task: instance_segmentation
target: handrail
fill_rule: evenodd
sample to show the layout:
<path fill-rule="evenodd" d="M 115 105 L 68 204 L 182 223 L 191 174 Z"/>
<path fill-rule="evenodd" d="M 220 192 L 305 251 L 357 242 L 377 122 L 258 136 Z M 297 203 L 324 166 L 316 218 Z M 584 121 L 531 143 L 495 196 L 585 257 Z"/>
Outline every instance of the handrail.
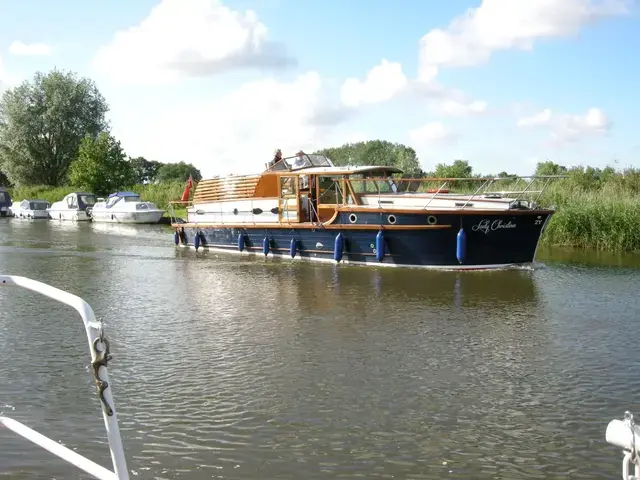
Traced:
<path fill-rule="evenodd" d="M 0 424 L 81 469 L 97 478 L 107 480 L 130 480 L 123 448 L 112 391 L 107 369 L 107 364 L 110 359 L 109 344 L 104 334 L 102 323 L 96 320 L 94 313 L 90 305 L 80 297 L 44 283 L 21 276 L 0 275 L 0 286 L 18 286 L 41 294 L 72 307 L 77 311 L 82 318 L 90 349 L 92 370 L 101 404 L 114 472 L 108 470 L 31 429 L 23 424 L 0 414 Z"/>
<path fill-rule="evenodd" d="M 611 420 L 607 426 L 605 436 L 607 443 L 618 447 L 623 450 L 622 477 L 625 480 L 632 480 L 640 478 L 640 427 L 635 424 L 632 414 L 627 411 L 624 415 L 624 420 Z M 631 465 L 634 465 L 634 474 L 630 475 Z"/>
<path fill-rule="evenodd" d="M 427 209 L 435 198 L 449 198 L 457 196 L 464 197 L 462 205 L 458 205 L 456 209 L 463 209 L 481 196 L 490 195 L 499 195 L 504 201 L 508 201 L 510 208 L 527 194 L 529 196 L 538 194 L 533 202 L 537 203 L 552 179 L 568 178 L 568 175 L 534 175 L 528 176 L 461 178 L 394 178 L 390 177 L 348 178 L 347 183 L 355 185 L 365 185 L 362 189 L 367 190 L 366 185 L 371 184 L 370 191 L 358 192 L 361 196 L 376 197 L 380 208 L 381 196 L 410 195 L 416 194 L 423 195 L 427 193 L 431 194 L 423 208 Z M 500 182 L 511 184 L 518 184 L 525 179 L 529 179 L 521 191 L 512 191 L 490 192 L 491 187 Z M 455 193 L 450 191 L 442 192 L 442 190 L 454 182 L 460 182 L 468 185 L 477 182 L 478 186 L 474 185 L 471 191 Z M 381 182 L 393 181 L 388 192 L 381 192 Z M 542 189 L 537 190 L 532 189 L 537 181 L 543 181 Z M 406 188 L 401 188 L 406 183 L 417 187 L 410 191 Z M 431 187 L 437 181 L 437 189 Z M 333 178 L 334 182 L 338 182 L 339 178 Z M 497 190 L 494 186 L 492 190 Z"/>

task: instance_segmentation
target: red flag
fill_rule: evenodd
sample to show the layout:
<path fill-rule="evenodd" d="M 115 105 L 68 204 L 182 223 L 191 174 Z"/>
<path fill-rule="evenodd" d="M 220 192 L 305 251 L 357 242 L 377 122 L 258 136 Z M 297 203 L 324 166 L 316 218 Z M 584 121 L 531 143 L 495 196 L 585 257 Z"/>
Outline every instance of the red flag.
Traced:
<path fill-rule="evenodd" d="M 186 186 L 183 192 L 181 199 L 182 202 L 188 202 L 189 198 L 190 190 L 193 184 L 192 176 L 190 175 Z"/>

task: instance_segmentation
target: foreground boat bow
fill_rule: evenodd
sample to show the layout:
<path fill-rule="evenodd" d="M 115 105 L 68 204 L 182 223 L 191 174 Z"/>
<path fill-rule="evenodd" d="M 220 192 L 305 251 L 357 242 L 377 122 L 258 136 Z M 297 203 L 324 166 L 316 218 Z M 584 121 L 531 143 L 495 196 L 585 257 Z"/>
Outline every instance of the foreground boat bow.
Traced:
<path fill-rule="evenodd" d="M 91 354 L 91 362 L 93 374 L 101 404 L 113 466 L 115 473 L 110 471 L 15 420 L 0 415 L 0 424 L 97 478 L 104 480 L 129 480 L 129 474 L 127 468 L 107 367 L 107 363 L 109 359 L 109 344 L 105 337 L 102 324 L 97 321 L 90 305 L 79 297 L 41 282 L 19 276 L 0 275 L 0 286 L 15 286 L 24 288 L 44 295 L 74 308 L 80 315 L 83 321 Z"/>

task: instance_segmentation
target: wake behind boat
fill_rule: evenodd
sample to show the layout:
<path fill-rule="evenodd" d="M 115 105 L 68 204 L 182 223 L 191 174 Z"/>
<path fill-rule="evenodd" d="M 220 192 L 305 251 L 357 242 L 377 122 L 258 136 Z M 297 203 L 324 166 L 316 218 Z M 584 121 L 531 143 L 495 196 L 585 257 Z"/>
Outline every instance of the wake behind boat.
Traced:
<path fill-rule="evenodd" d="M 279 159 L 257 175 L 215 177 L 198 183 L 192 203 L 187 202 L 187 223 L 172 223 L 176 245 L 235 253 L 271 255 L 285 258 L 340 262 L 353 264 L 452 269 L 483 269 L 532 264 L 535 260 L 539 239 L 555 210 L 541 207 L 536 203 L 553 176 L 468 179 L 398 178 L 403 170 L 389 166 L 336 167 L 326 156 L 300 153 L 294 157 Z M 459 182 L 477 182 L 472 193 L 452 193 L 448 185 Z M 506 181 L 525 186 L 519 190 L 497 191 L 491 189 L 497 181 Z M 533 185 L 540 182 L 544 184 L 540 190 L 533 190 Z M 526 200 L 524 195 L 535 196 L 535 200 Z"/>
<path fill-rule="evenodd" d="M 155 204 L 150 202 L 142 201 L 139 194 L 132 192 L 117 192 L 110 194 L 107 200 L 101 199 L 94 205 L 91 214 L 92 218 L 94 222 L 124 223 L 147 224 L 154 224 L 159 222 L 165 211 L 157 208 Z"/>

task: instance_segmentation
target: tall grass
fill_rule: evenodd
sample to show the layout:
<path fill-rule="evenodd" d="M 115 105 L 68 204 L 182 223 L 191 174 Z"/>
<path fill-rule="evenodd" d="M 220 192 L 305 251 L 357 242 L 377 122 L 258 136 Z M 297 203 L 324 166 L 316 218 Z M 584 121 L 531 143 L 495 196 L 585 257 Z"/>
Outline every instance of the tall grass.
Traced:
<path fill-rule="evenodd" d="M 568 178 L 559 181 L 550 187 L 541 200 L 543 204 L 555 207 L 556 212 L 549 223 L 542 239 L 543 244 L 549 245 L 577 247 L 620 252 L 635 252 L 640 250 L 640 186 L 630 182 L 612 180 L 598 185 L 587 186 Z"/>

